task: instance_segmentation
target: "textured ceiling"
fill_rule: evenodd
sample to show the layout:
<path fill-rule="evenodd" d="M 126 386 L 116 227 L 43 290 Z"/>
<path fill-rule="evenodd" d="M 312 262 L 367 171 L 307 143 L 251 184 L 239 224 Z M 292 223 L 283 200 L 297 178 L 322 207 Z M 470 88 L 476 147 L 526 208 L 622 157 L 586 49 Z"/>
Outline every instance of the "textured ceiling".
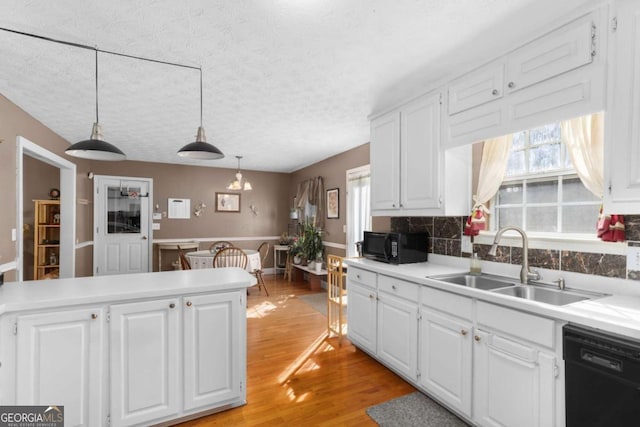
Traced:
<path fill-rule="evenodd" d="M 122 149 L 130 160 L 236 167 L 235 155 L 243 155 L 242 169 L 290 172 L 369 141 L 368 115 L 415 94 L 449 70 L 467 66 L 469 62 L 504 50 L 550 20 L 589 0 L 299 0 L 135 0 L 1 0 L 0 5 L 0 26 L 129 54 L 202 67 L 204 82 L 204 125 L 208 141 L 224 151 L 225 159 L 212 161 L 187 161 L 176 156 L 177 149 L 194 140 L 199 121 L 199 71 L 100 54 L 100 120 L 106 140 Z M 94 52 L 0 32 L 0 93 L 71 143 L 88 138 L 94 118 Z"/>

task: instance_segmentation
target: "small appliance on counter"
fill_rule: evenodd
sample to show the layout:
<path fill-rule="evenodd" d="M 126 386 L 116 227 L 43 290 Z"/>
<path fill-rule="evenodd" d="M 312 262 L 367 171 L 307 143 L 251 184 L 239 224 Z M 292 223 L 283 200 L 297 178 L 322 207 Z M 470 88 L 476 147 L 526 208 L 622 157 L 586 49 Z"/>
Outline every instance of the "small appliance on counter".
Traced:
<path fill-rule="evenodd" d="M 429 234 L 426 232 L 406 233 L 390 232 L 377 232 L 365 231 L 362 246 L 362 253 L 365 258 L 393 264 L 401 264 L 427 261 L 429 240 Z"/>

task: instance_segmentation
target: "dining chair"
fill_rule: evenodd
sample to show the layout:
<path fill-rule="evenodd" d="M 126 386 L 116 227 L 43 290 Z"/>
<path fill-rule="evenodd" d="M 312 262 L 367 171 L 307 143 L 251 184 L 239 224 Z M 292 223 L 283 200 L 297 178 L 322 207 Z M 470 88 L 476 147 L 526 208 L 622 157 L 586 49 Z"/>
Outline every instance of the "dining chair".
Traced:
<path fill-rule="evenodd" d="M 346 333 L 346 313 L 343 311 L 347 304 L 347 292 L 345 280 L 346 274 L 343 267 L 343 258 L 335 255 L 328 255 L 327 260 L 327 293 L 327 319 L 328 335 L 335 334 L 339 337 L 339 345 L 341 345 L 342 338 Z"/>
<path fill-rule="evenodd" d="M 189 261 L 185 254 L 183 249 L 178 245 L 177 247 L 179 256 L 180 264 L 182 270 L 190 270 L 191 266 Z"/>
<path fill-rule="evenodd" d="M 233 244 L 227 241 L 215 241 L 210 245 L 209 250 L 212 254 L 216 254 L 217 252 L 221 250 L 229 247 L 233 247 Z"/>
<path fill-rule="evenodd" d="M 285 267 L 283 275 L 283 279 L 287 279 L 290 284 L 292 280 L 293 266 L 292 257 L 289 251 L 288 250 L 285 263 Z"/>
<path fill-rule="evenodd" d="M 247 262 L 247 255 L 242 249 L 234 247 L 228 247 L 218 251 L 214 257 L 213 262 L 213 268 L 228 267 L 239 267 L 246 270 Z"/>
<path fill-rule="evenodd" d="M 261 268 L 257 269 L 252 272 L 256 277 L 258 286 L 259 289 L 264 288 L 267 297 L 269 294 L 267 288 L 263 278 L 263 273 L 262 266 L 266 265 L 266 261 L 270 250 L 270 246 L 268 242 L 263 242 L 257 249 L 260 255 L 261 261 Z"/>

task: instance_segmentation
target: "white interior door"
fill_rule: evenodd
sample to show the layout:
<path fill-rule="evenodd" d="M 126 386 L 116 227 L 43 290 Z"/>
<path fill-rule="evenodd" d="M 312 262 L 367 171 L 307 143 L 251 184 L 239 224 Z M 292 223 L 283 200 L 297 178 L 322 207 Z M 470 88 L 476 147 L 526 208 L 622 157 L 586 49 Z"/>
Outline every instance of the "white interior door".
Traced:
<path fill-rule="evenodd" d="M 148 272 L 151 264 L 150 260 L 151 236 L 151 222 L 149 216 L 149 212 L 152 196 L 152 180 L 145 178 L 133 178 L 106 176 L 94 176 L 94 275 L 105 275 Z"/>

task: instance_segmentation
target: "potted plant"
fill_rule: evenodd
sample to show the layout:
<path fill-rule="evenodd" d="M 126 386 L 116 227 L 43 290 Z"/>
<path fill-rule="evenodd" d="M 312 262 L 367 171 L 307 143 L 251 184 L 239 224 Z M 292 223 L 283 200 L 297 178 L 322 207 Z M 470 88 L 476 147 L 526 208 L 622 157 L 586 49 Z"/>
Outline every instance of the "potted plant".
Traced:
<path fill-rule="evenodd" d="M 303 254 L 307 261 L 315 262 L 318 258 L 322 259 L 323 247 L 321 233 L 323 232 L 312 223 L 308 223 L 304 225 L 302 239 Z"/>
<path fill-rule="evenodd" d="M 290 248 L 289 249 L 289 253 L 293 260 L 293 263 L 297 265 L 301 263 L 303 251 L 301 239 L 297 235 L 290 238 L 289 244 Z"/>

